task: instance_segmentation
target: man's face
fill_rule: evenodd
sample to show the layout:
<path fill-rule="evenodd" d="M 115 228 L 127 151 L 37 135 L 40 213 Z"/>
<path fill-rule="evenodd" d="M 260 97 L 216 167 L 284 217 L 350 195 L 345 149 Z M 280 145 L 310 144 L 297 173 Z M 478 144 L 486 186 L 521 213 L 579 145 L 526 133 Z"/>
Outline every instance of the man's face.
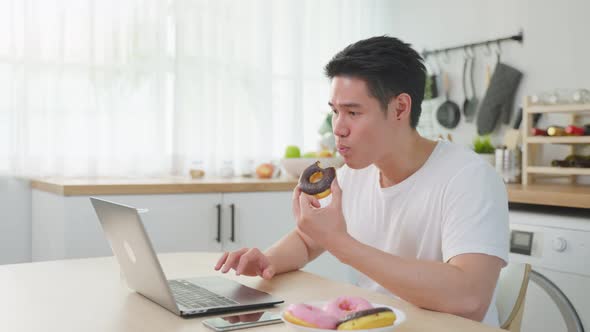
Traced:
<path fill-rule="evenodd" d="M 332 79 L 330 105 L 333 112 L 332 124 L 338 150 L 348 166 L 354 169 L 361 169 L 380 160 L 387 151 L 391 151 L 391 143 L 395 144 L 394 130 L 392 120 L 395 116 L 391 113 L 386 117 L 377 99 L 370 95 L 366 82 L 358 78 L 337 76 Z"/>

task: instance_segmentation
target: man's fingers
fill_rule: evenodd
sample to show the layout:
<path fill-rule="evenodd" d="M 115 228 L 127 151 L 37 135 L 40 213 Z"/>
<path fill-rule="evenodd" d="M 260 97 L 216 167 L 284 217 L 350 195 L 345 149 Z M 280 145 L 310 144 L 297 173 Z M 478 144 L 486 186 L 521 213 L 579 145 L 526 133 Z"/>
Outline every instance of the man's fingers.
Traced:
<path fill-rule="evenodd" d="M 269 265 L 269 266 L 262 271 L 262 278 L 267 279 L 265 280 L 270 280 L 275 274 L 275 272 L 274 267 Z"/>
<path fill-rule="evenodd" d="M 231 253 L 230 253 L 221 271 L 222 273 L 226 273 L 232 268 L 236 269 L 235 268 L 240 258 L 248 249 L 249 248 L 243 248 L 239 250 Z"/>
<path fill-rule="evenodd" d="M 256 258 L 254 254 L 256 249 L 251 249 L 243 255 L 242 255 L 236 268 L 236 275 L 239 275 L 243 273 L 245 269 L 247 269 L 249 263 L 254 262 L 252 263 L 256 263 Z"/>
<path fill-rule="evenodd" d="M 265 255 L 257 248 L 253 248 L 249 250 L 249 251 L 242 255 L 236 268 L 236 275 L 240 275 L 245 273 L 250 276 L 255 275 L 262 276 L 262 270 L 267 267 L 269 263 Z"/>
<path fill-rule="evenodd" d="M 299 202 L 299 198 L 301 194 L 301 191 L 298 184 L 293 191 L 292 202 L 292 208 L 294 216 L 297 218 L 297 217 L 300 213 Z"/>
<path fill-rule="evenodd" d="M 226 261 L 229 254 L 229 252 L 224 252 L 224 253 L 220 258 L 215 266 L 214 270 L 219 270 L 223 265 Z"/>
<path fill-rule="evenodd" d="M 319 201 L 315 196 L 302 193 L 299 198 L 299 207 L 302 215 L 304 215 L 308 213 L 314 208 L 321 208 L 321 205 Z"/>
<path fill-rule="evenodd" d="M 318 199 L 314 196 L 312 196 L 310 202 L 311 205 L 316 208 L 320 208 L 321 206 L 321 205 Z"/>
<path fill-rule="evenodd" d="M 308 195 L 302 193 L 299 197 L 298 204 L 299 202 L 299 207 L 301 214 L 301 215 L 305 215 L 310 208 L 311 208 L 311 204 L 309 200 Z"/>
<path fill-rule="evenodd" d="M 314 200 L 317 201 L 317 200 L 314 196 L 303 193 L 301 193 L 301 194 L 299 197 L 299 206 L 302 212 L 303 212 L 303 208 L 309 208 L 313 206 L 312 203 L 313 205 Z"/>
<path fill-rule="evenodd" d="M 336 204 L 337 206 L 341 206 L 342 198 L 342 191 L 337 178 L 336 178 L 332 181 L 331 186 L 332 200 L 330 203 L 330 205 Z"/>

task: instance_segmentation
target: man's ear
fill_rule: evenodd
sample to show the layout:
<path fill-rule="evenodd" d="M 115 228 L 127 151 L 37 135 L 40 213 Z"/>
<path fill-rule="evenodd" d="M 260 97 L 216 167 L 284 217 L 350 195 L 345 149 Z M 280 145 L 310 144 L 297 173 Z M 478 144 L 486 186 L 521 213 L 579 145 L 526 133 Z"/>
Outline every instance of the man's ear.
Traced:
<path fill-rule="evenodd" d="M 392 115 L 397 119 L 395 120 L 401 120 L 410 117 L 412 102 L 411 97 L 408 93 L 401 93 L 395 97 L 391 99 L 391 100 L 388 106 L 389 110 L 392 111 Z"/>

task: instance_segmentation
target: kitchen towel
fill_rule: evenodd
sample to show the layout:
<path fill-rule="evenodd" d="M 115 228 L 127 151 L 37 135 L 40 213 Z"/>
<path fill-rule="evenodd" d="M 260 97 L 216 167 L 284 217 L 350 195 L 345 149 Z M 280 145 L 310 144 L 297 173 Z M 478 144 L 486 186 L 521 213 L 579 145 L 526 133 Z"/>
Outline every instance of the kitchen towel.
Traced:
<path fill-rule="evenodd" d="M 509 123 L 510 119 L 511 111 L 516 93 L 523 74 L 518 70 L 510 66 L 503 63 L 498 63 L 491 78 L 489 87 L 483 99 L 478 112 L 477 125 L 478 135 L 487 135 L 493 131 L 500 115 L 504 123 Z"/>

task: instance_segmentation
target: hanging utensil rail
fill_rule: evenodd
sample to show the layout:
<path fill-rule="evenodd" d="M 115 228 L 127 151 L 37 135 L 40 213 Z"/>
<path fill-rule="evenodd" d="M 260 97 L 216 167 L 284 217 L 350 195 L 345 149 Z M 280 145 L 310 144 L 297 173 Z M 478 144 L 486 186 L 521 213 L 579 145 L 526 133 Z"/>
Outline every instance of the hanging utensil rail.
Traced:
<path fill-rule="evenodd" d="M 471 43 L 460 45 L 444 48 L 429 50 L 424 50 L 422 53 L 423 56 L 426 57 L 430 55 L 456 50 L 476 47 L 479 46 L 488 46 L 495 43 L 498 44 L 505 41 L 516 41 L 523 44 L 524 37 L 522 29 L 519 34 L 511 36 L 494 39 Z"/>

